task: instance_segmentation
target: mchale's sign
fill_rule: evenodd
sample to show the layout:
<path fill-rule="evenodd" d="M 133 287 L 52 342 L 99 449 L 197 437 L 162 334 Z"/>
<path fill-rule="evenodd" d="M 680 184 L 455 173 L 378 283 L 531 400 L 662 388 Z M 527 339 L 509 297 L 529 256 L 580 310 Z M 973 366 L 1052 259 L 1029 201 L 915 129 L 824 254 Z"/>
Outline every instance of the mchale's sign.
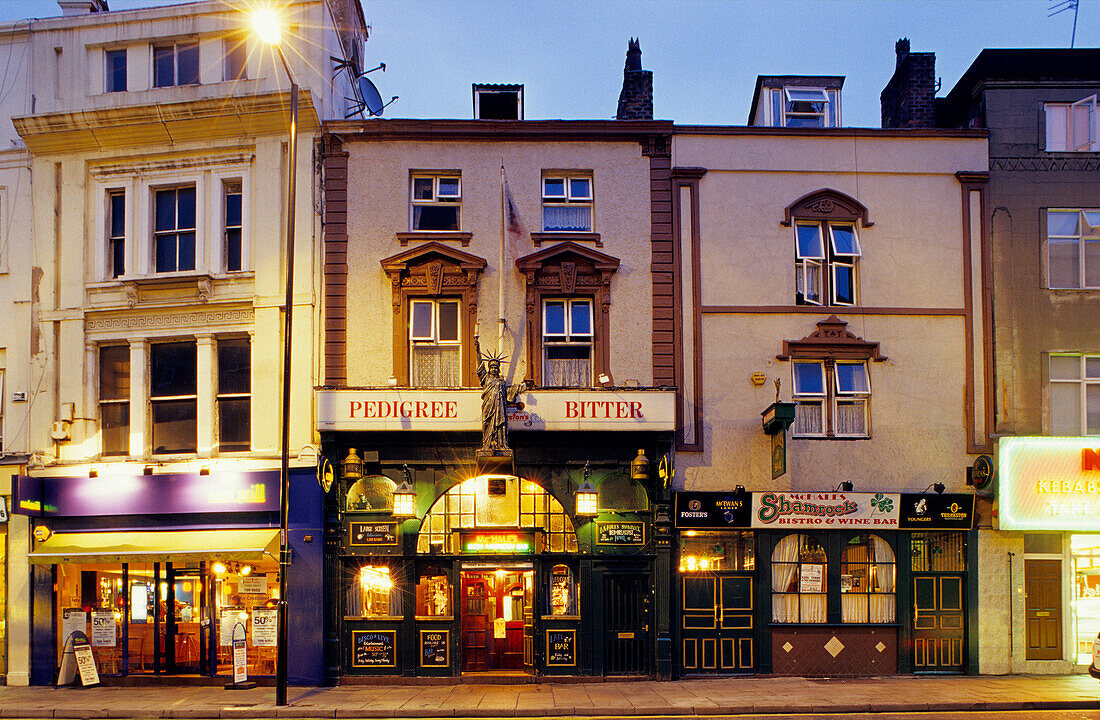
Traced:
<path fill-rule="evenodd" d="M 318 430 L 356 431 L 371 430 L 481 431 L 481 390 L 325 390 L 317 391 Z M 508 411 L 509 430 L 513 431 L 542 430 L 670 431 L 675 429 L 675 397 L 673 391 L 639 389 L 635 390 L 581 390 L 567 389 L 520 393 Z"/>

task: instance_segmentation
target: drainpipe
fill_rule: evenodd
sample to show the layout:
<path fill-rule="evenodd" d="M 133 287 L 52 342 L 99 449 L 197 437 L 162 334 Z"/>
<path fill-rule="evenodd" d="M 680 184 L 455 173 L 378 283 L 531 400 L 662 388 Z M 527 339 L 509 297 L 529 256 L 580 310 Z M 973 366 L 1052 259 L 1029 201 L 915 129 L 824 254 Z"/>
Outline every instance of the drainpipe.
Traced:
<path fill-rule="evenodd" d="M 1009 666 L 1010 670 L 1014 667 L 1013 622 L 1014 615 L 1013 610 L 1014 605 L 1013 598 L 1015 594 L 1012 579 L 1013 571 L 1012 564 L 1012 560 L 1016 553 L 1009 551 L 1007 552 L 1008 570 L 1009 608 L 1008 631 L 1009 647 L 1010 651 L 1009 656 Z"/>

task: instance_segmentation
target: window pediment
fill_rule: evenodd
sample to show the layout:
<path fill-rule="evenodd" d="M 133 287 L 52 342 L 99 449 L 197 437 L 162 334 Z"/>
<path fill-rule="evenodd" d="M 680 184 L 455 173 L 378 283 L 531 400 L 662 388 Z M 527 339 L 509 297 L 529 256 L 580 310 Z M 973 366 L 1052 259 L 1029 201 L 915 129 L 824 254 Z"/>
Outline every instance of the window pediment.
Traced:
<path fill-rule="evenodd" d="M 621 264 L 619 259 L 568 240 L 516 260 L 516 266 L 526 276 L 528 284 L 570 295 L 579 291 L 583 292 L 609 285 L 611 277 Z"/>
<path fill-rule="evenodd" d="M 844 359 L 873 360 L 877 362 L 885 362 L 888 358 L 880 354 L 878 342 L 870 342 L 863 340 L 847 329 L 847 322 L 834 315 L 817 323 L 817 330 L 800 340 L 784 341 L 781 354 L 775 356 L 780 360 L 789 360 L 793 358 L 834 359 Z"/>
<path fill-rule="evenodd" d="M 783 226 L 791 226 L 792 219 L 839 220 L 859 221 L 862 227 L 871 227 L 874 223 L 870 221 L 867 208 L 857 200 L 846 194 L 830 188 L 824 188 L 800 197 L 784 209 Z"/>
<path fill-rule="evenodd" d="M 382 267 L 396 287 L 412 288 L 417 286 L 432 295 L 440 295 L 445 287 L 459 290 L 475 286 L 480 273 L 487 264 L 483 258 L 449 247 L 437 242 L 432 242 L 381 260 Z"/>

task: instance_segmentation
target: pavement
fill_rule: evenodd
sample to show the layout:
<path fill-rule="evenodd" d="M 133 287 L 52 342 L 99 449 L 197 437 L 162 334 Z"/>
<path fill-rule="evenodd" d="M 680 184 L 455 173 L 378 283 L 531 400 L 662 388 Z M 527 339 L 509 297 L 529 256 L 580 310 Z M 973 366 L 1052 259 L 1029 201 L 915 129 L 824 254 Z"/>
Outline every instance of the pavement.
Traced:
<path fill-rule="evenodd" d="M 532 684 L 475 684 L 464 678 L 462 683 L 426 685 L 400 684 L 349 685 L 322 688 L 290 687 L 287 706 L 275 707 L 273 687 L 228 691 L 219 686 L 156 686 L 69 688 L 0 686 L 0 718 L 424 718 L 658 717 L 769 714 L 829 714 L 1041 710 L 1100 710 L 1100 683 L 1086 675 L 1044 676 L 1007 676 L 897 676 L 851 679 L 752 677 L 666 681 L 582 682 L 543 682 Z"/>

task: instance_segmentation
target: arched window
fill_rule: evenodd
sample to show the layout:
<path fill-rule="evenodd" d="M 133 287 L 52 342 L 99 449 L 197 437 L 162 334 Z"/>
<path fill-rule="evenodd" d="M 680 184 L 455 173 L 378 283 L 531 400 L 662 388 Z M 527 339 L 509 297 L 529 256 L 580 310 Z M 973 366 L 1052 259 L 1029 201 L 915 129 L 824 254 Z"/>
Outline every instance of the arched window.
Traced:
<path fill-rule="evenodd" d="M 371 512 L 393 512 L 393 495 L 396 485 L 390 478 L 382 475 L 372 475 L 361 478 L 350 487 L 347 493 L 345 510 L 354 512 L 358 511 Z"/>
<path fill-rule="evenodd" d="M 826 188 L 808 194 L 798 199 L 785 209 L 783 225 L 795 227 L 795 303 L 801 305 L 850 306 L 860 304 L 859 293 L 858 268 L 862 253 L 858 230 L 874 225 L 869 221 L 867 209 L 857 200 L 836 190 Z"/>
<path fill-rule="evenodd" d="M 841 557 L 841 597 L 842 621 L 848 623 L 893 623 L 896 618 L 896 604 L 895 600 L 896 572 L 895 555 L 888 542 L 880 536 L 860 534 L 852 537 L 844 547 Z"/>
<path fill-rule="evenodd" d="M 503 478 L 503 482 L 489 486 L 486 476 L 468 479 L 451 488 L 436 500 L 423 520 L 417 542 L 417 553 L 458 553 L 456 531 L 486 528 L 508 528 L 542 530 L 543 542 L 540 552 L 577 552 L 578 548 L 575 529 L 572 520 L 558 500 L 535 482 L 514 477 Z M 499 481 L 503 476 L 491 476 Z"/>
<path fill-rule="evenodd" d="M 776 545 L 772 554 L 773 621 L 779 623 L 826 623 L 827 597 L 826 593 L 827 565 L 826 550 L 818 541 L 806 534 L 792 534 L 784 537 Z"/>

